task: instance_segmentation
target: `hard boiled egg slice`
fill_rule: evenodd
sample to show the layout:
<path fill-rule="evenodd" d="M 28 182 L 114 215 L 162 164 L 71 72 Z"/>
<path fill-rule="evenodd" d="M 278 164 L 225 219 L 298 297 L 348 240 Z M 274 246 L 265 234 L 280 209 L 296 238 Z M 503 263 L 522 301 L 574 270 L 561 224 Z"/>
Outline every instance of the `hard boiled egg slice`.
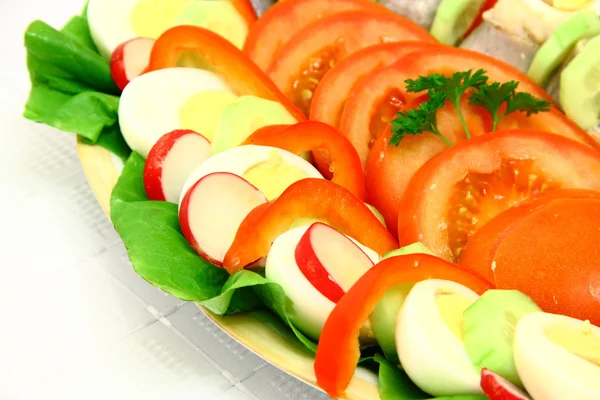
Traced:
<path fill-rule="evenodd" d="M 219 172 L 227 172 L 240 176 L 257 188 L 266 196 L 267 200 L 271 200 L 279 196 L 288 186 L 297 181 L 306 178 L 322 178 L 322 176 L 314 166 L 299 156 L 282 149 L 267 146 L 245 145 L 227 150 L 211 157 L 196 168 L 190 175 L 184 185 L 180 198 L 184 197 L 190 187 L 208 174 Z"/>
<path fill-rule="evenodd" d="M 286 296 L 290 301 L 290 317 L 295 326 L 308 336 L 316 340 L 320 335 L 323 326 L 329 315 L 335 306 L 333 302 L 318 291 L 308 280 L 297 265 L 295 253 L 296 247 L 310 226 L 301 226 L 288 231 L 277 238 L 272 245 L 266 260 L 266 277 L 270 280 L 281 285 Z M 377 253 L 350 238 L 375 264 L 380 258 Z"/>
<path fill-rule="evenodd" d="M 476 293 L 464 286 L 452 281 L 431 279 L 416 283 L 406 298 L 398 315 L 396 327 L 396 345 L 399 358 L 403 368 L 416 385 L 429 394 L 436 396 L 447 396 L 461 394 L 483 394 L 479 384 L 480 375 L 469 359 L 462 342 L 462 313 L 479 297 Z"/>
<path fill-rule="evenodd" d="M 165 30 L 178 25 L 190 25 L 199 26 L 217 33 L 238 47 L 242 47 L 248 33 L 248 25 L 232 3 L 228 1 L 204 0 L 89 0 L 87 15 L 91 36 L 99 51 L 105 57 L 109 59 L 113 52 L 120 44 L 137 37 L 143 37 L 157 39 Z"/>
<path fill-rule="evenodd" d="M 214 73 L 204 70 L 192 68 L 167 68 L 160 70 L 149 72 L 135 79 L 127 85 L 121 96 L 119 107 L 119 123 L 124 137 L 130 148 L 145 157 L 160 137 L 169 132 L 178 129 L 192 129 L 210 139 L 215 123 L 221 109 L 236 98 L 221 77 Z M 209 96 L 203 93 L 217 91 Z M 217 100 L 211 102 L 212 97 Z"/>
<path fill-rule="evenodd" d="M 91 36 L 99 51 L 105 57 L 109 59 L 113 52 L 120 44 L 137 37 L 147 37 L 157 39 L 164 31 L 173 26 L 176 19 L 192 0 L 89 0 L 87 11 L 87 15 Z"/>
<path fill-rule="evenodd" d="M 528 392 L 537 400 L 562 400 L 566 399 L 589 400 L 600 400 L 600 328 L 583 321 L 564 316 L 539 312 L 524 316 L 517 325 L 514 342 L 514 352 L 517 371 Z"/>

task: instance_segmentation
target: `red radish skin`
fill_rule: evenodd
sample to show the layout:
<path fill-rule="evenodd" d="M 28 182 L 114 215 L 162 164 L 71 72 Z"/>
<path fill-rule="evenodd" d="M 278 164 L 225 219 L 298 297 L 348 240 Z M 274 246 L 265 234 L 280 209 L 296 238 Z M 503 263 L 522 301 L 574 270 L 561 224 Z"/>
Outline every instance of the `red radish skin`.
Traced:
<path fill-rule="evenodd" d="M 144 186 L 149 200 L 164 201 L 178 203 L 185 181 L 193 170 L 201 163 L 211 156 L 211 146 L 209 141 L 203 136 L 192 130 L 174 130 L 162 136 L 151 149 L 146 160 L 144 171 Z"/>
<path fill-rule="evenodd" d="M 310 283 L 322 294 L 336 304 L 346 291 L 374 264 L 363 250 L 347 237 L 333 228 L 325 224 L 318 222 L 311 225 L 302 237 L 295 249 L 295 260 L 300 270 Z"/>
<path fill-rule="evenodd" d="M 480 384 L 486 396 L 491 400 L 532 400 L 525 392 L 518 387 L 501 376 L 483 367 L 482 371 Z"/>
<path fill-rule="evenodd" d="M 155 42 L 153 38 L 138 37 L 125 42 L 118 46 L 114 51 L 111 57 L 110 64 L 111 74 L 116 85 L 122 90 L 126 87 L 129 82 L 141 75 L 148 65 L 152 48 Z"/>
<path fill-rule="evenodd" d="M 182 233 L 196 252 L 208 261 L 219 266 L 223 266 L 223 259 L 232 242 L 241 223 L 251 211 L 267 202 L 266 198 L 262 192 L 243 178 L 237 175 L 226 172 L 216 172 L 203 177 L 190 188 L 184 196 L 179 209 L 179 217 Z"/>

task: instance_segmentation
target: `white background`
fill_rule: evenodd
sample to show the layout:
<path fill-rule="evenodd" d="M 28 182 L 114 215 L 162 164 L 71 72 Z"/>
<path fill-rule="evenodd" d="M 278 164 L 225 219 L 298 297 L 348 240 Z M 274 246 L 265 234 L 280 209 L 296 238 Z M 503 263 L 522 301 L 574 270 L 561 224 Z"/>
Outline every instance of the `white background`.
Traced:
<path fill-rule="evenodd" d="M 185 304 L 148 285 L 132 271 L 118 237 L 90 191 L 76 156 L 74 136 L 25 120 L 21 117 L 29 88 L 22 36 L 29 22 L 39 18 L 58 28 L 82 8 L 84 0 L 0 0 L 0 352 L 0 399 L 224 399 L 326 399 L 324 395 L 281 372 L 238 345 L 206 319 L 193 304 Z"/>

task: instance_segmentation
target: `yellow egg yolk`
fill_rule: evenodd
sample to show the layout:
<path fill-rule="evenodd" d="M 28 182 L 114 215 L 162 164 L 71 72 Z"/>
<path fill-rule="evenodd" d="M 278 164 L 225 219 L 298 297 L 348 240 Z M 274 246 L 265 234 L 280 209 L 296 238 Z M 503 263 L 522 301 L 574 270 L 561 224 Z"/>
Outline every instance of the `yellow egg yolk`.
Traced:
<path fill-rule="evenodd" d="M 440 289 L 436 293 L 435 299 L 438 310 L 443 321 L 457 338 L 461 341 L 463 340 L 462 321 L 464 312 L 472 303 L 473 301 L 459 294 L 453 293 L 452 291 Z"/>
<path fill-rule="evenodd" d="M 206 137 L 209 141 L 213 141 L 213 135 L 222 110 L 237 99 L 236 95 L 227 91 L 205 91 L 197 94 L 188 99 L 181 108 L 179 114 L 179 121 L 181 129 L 189 129 L 199 133 Z"/>
<path fill-rule="evenodd" d="M 567 350 L 573 354 L 599 367 L 600 367 L 600 339 L 591 329 L 589 321 L 585 321 L 580 327 L 556 324 L 545 329 L 545 333 L 551 341 Z"/>
<path fill-rule="evenodd" d="M 166 30 L 171 27 L 176 19 L 185 7 L 191 0 L 140 0 L 135 6 L 131 15 L 131 22 L 133 30 L 138 37 L 147 37 L 156 39 Z"/>
<path fill-rule="evenodd" d="M 269 201 L 278 197 L 288 187 L 293 183 L 307 177 L 307 175 L 300 169 L 286 162 L 278 151 L 273 151 L 268 160 L 254 165 L 244 172 L 243 177 L 249 182 L 262 191 L 265 196 Z"/>
<path fill-rule="evenodd" d="M 558 10 L 569 11 L 574 11 L 585 8 L 587 6 L 591 5 L 592 0 L 546 0 L 544 1 Z"/>

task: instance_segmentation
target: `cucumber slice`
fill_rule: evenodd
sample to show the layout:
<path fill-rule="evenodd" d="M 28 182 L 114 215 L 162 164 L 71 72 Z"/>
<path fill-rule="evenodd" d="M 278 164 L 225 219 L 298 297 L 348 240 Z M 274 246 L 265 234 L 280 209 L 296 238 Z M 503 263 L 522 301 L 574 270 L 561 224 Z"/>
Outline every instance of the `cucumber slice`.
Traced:
<path fill-rule="evenodd" d="M 439 42 L 449 45 L 455 45 L 465 34 L 476 18 L 479 11 L 483 7 L 485 0 L 442 0 L 438 8 L 431 27 L 431 33 Z"/>
<path fill-rule="evenodd" d="M 220 35 L 240 49 L 243 47 L 248 31 L 247 23 L 236 9 L 230 1 L 192 1 L 183 9 L 175 21 L 174 25 L 192 25 L 202 27 Z"/>
<path fill-rule="evenodd" d="M 577 42 L 588 35 L 597 33 L 600 28 L 600 18 L 595 12 L 586 11 L 575 14 L 569 19 L 558 27 L 552 35 L 541 47 L 534 58 L 532 63 L 528 71 L 528 75 L 540 85 L 544 85 L 552 73 L 561 63 L 569 53 Z"/>
<path fill-rule="evenodd" d="M 472 363 L 479 369 L 486 368 L 504 377 L 513 383 L 522 387 L 521 381 L 517 373 L 514 360 L 513 345 L 514 331 L 519 320 L 525 315 L 542 310 L 529 297 L 519 291 L 509 290 L 490 290 L 485 293 L 468 308 L 463 312 L 463 340 L 466 351 Z"/>
<path fill-rule="evenodd" d="M 395 335 L 397 316 L 406 297 L 414 285 L 414 283 L 408 283 L 396 286 L 385 293 L 384 297 L 379 302 L 370 316 L 370 320 L 374 335 L 385 356 L 388 360 L 396 365 L 400 363 L 397 351 Z M 430 250 L 421 243 L 418 242 L 393 251 L 385 255 L 383 259 L 395 256 L 410 254 L 433 254 Z"/>
<path fill-rule="evenodd" d="M 561 75 L 560 103 L 567 116 L 577 123 L 582 128 L 587 130 L 593 127 L 599 121 L 600 107 L 600 36 L 596 36 L 588 42 L 588 43 L 563 71 Z"/>

